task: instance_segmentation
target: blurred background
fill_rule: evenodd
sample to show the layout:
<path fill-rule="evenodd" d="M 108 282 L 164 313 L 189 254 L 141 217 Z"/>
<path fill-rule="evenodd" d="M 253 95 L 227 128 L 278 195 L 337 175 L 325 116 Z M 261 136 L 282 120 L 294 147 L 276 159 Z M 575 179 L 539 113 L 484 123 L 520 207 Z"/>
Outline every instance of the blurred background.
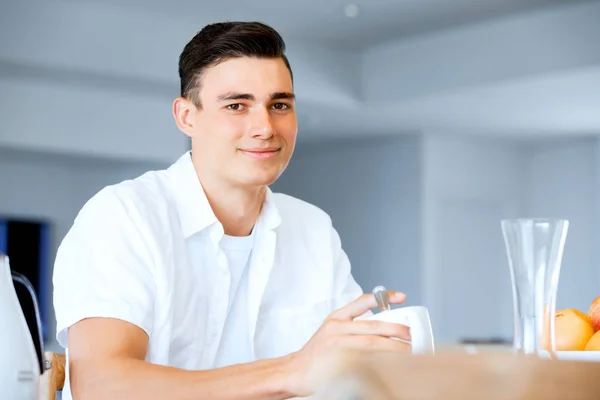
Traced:
<path fill-rule="evenodd" d="M 556 217 L 570 220 L 558 293 L 558 306 L 585 310 L 600 291 L 600 1 L 563 0 L 253 0 L 206 1 L 178 0 L 0 0 L 0 251 L 8 251 L 13 267 L 27 273 L 39 293 L 48 349 L 61 352 L 55 342 L 51 274 L 56 249 L 83 203 L 103 187 L 173 163 L 190 145 L 171 117 L 171 104 L 178 91 L 177 61 L 184 44 L 207 23 L 223 20 L 257 20 L 268 23 L 283 33 L 294 73 L 299 115 L 298 147 L 291 164 L 273 188 L 313 203 L 330 213 L 354 268 L 354 276 L 366 292 L 379 284 L 408 293 L 407 303 L 429 306 L 438 343 L 511 338 L 513 329 L 510 279 L 500 222 L 505 217 Z"/>

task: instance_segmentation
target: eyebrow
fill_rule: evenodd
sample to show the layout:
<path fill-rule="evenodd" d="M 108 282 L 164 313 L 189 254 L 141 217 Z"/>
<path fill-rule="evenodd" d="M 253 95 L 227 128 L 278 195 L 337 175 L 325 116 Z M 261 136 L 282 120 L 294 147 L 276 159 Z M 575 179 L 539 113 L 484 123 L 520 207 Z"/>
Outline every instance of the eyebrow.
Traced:
<path fill-rule="evenodd" d="M 239 100 L 248 100 L 255 101 L 255 96 L 248 93 L 243 93 L 229 92 L 222 95 L 218 96 L 218 101 Z M 270 95 L 270 99 L 273 100 L 287 99 L 291 100 L 295 99 L 295 94 L 288 92 L 275 92 Z"/>

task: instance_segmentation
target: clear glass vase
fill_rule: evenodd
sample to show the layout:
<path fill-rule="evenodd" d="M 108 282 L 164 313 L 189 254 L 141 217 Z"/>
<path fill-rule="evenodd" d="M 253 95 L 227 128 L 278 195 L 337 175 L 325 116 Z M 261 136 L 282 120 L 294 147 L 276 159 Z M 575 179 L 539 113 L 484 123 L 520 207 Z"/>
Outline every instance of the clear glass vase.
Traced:
<path fill-rule="evenodd" d="M 509 265 L 512 285 L 514 314 L 514 337 L 513 348 L 515 352 L 527 354 L 538 354 L 542 351 L 555 352 L 554 327 L 557 291 L 564 247 L 568 230 L 569 222 L 565 220 L 555 219 L 516 219 L 512 220 L 503 220 L 501 224 Z"/>

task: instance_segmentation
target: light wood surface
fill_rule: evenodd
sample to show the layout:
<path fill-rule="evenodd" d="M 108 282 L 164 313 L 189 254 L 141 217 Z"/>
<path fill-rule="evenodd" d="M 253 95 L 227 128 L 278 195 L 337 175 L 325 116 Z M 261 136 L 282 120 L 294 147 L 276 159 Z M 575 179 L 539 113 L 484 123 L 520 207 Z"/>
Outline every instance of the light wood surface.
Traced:
<path fill-rule="evenodd" d="M 321 369 L 313 377 L 320 388 L 313 400 L 466 400 L 475 399 L 498 400 L 595 400 L 600 399 L 600 362 L 544 360 L 535 357 L 517 356 L 507 353 L 487 352 L 476 354 L 467 354 L 459 352 L 448 352 L 430 356 L 396 355 L 385 354 L 370 355 L 359 352 L 345 352 L 322 357 Z M 51 366 L 44 373 L 40 382 L 40 400 L 55 400 L 57 391 L 64 389 L 66 355 L 47 352 L 46 359 Z"/>
<path fill-rule="evenodd" d="M 358 353 L 342 353 L 324 360 L 323 369 L 316 378 L 320 388 L 315 400 L 463 400 L 475 399 L 496 400 L 585 400 L 600 399 L 600 362 L 544 360 L 538 358 L 498 353 L 463 354 L 457 353 L 446 353 L 432 356 L 394 355 L 369 355 Z"/>
<path fill-rule="evenodd" d="M 63 389 L 65 378 L 65 368 L 66 358 L 64 354 L 59 354 L 51 352 L 46 352 L 45 355 L 46 364 L 51 368 L 46 369 L 42 375 L 40 382 L 40 391 L 39 400 L 55 400 L 57 391 L 59 391 Z"/>

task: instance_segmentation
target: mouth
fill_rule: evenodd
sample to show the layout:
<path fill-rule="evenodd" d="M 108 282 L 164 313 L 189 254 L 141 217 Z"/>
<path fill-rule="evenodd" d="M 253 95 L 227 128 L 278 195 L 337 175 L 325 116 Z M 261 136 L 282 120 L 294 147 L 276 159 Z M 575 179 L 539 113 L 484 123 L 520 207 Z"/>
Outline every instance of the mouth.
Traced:
<path fill-rule="evenodd" d="M 275 157 L 281 150 L 281 148 L 254 148 L 250 149 L 239 149 L 242 153 L 246 155 L 255 159 L 262 160 L 269 159 Z"/>

